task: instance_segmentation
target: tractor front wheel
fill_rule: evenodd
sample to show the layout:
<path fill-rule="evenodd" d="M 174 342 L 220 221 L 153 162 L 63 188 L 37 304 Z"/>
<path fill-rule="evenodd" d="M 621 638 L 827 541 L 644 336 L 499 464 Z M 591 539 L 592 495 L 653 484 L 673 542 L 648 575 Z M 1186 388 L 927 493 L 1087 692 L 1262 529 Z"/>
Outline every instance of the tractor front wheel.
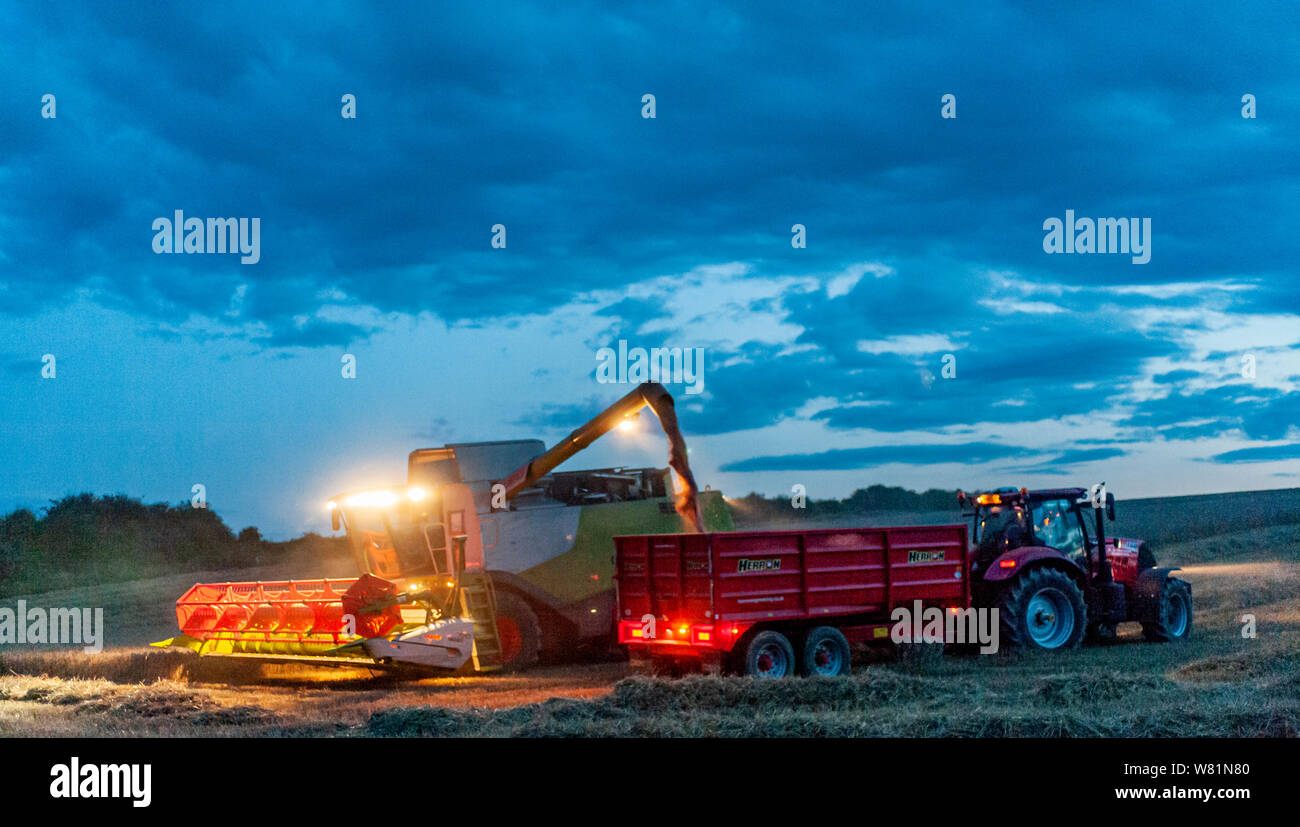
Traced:
<path fill-rule="evenodd" d="M 998 603 L 1002 639 L 1009 645 L 1027 648 L 1052 650 L 1076 648 L 1080 645 L 1087 627 L 1087 611 L 1080 588 L 1068 575 L 1056 569 L 1037 568 L 1022 574 L 1004 592 Z"/>
<path fill-rule="evenodd" d="M 1172 642 L 1182 640 L 1190 635 L 1192 623 L 1192 606 L 1190 588 L 1186 582 L 1169 576 L 1165 581 L 1161 592 L 1157 614 L 1155 621 L 1141 624 L 1146 640 L 1154 642 Z"/>

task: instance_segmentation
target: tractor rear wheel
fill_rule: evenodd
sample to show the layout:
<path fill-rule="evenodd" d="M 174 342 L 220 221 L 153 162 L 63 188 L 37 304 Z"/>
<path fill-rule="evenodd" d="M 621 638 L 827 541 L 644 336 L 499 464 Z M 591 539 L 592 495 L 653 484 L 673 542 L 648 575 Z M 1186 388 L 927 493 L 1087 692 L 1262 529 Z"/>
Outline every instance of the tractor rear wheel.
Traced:
<path fill-rule="evenodd" d="M 795 656 L 793 647 L 787 637 L 779 632 L 768 630 L 756 634 L 746 648 L 741 671 L 746 675 L 762 678 L 783 678 L 793 675 L 795 671 Z"/>
<path fill-rule="evenodd" d="M 541 640 L 541 628 L 536 614 L 524 599 L 510 591 L 499 591 L 496 595 L 496 622 L 501 647 L 502 667 L 503 671 L 519 671 L 536 663 L 539 657 Z"/>
<path fill-rule="evenodd" d="M 1182 640 L 1190 635 L 1192 623 L 1192 607 L 1190 589 L 1186 582 L 1169 576 L 1165 581 L 1161 592 L 1156 621 L 1142 624 L 1145 639 L 1154 642 L 1172 642 Z"/>
<path fill-rule="evenodd" d="M 850 670 L 851 651 L 847 639 L 839 630 L 833 627 L 825 626 L 812 629 L 804 638 L 800 663 L 800 673 L 805 676 L 832 676 L 848 674 Z"/>
<path fill-rule="evenodd" d="M 1050 650 L 1076 648 L 1080 645 L 1087 627 L 1087 610 L 1079 586 L 1067 575 L 1059 570 L 1037 567 L 1021 575 L 1004 592 L 998 602 L 1001 636 L 1008 645 L 1034 649 Z"/>

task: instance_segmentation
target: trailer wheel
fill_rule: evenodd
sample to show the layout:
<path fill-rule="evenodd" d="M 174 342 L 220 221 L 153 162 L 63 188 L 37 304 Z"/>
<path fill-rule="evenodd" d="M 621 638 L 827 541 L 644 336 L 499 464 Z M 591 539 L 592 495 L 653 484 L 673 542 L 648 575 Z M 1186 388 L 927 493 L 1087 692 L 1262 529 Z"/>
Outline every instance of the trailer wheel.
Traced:
<path fill-rule="evenodd" d="M 1142 623 L 1145 639 L 1154 642 L 1172 642 L 1182 640 L 1190 635 L 1192 623 L 1192 607 L 1190 589 L 1187 583 L 1176 578 L 1168 577 L 1163 585 L 1156 620 L 1150 623 Z"/>
<path fill-rule="evenodd" d="M 506 671 L 516 671 L 524 669 L 536 663 L 539 657 L 541 637 L 540 625 L 536 614 L 524 599 L 509 591 L 499 591 L 496 595 L 497 614 L 496 619 L 501 648 L 502 669 Z"/>
<path fill-rule="evenodd" d="M 800 673 L 805 676 L 831 676 L 848 674 L 850 670 L 851 651 L 847 639 L 839 630 L 833 627 L 824 626 L 815 628 L 808 632 L 804 640 L 800 662 Z"/>
<path fill-rule="evenodd" d="M 998 602 L 1001 635 L 1007 644 L 1020 647 L 1051 650 L 1077 648 L 1080 644 L 1087 626 L 1087 611 L 1079 587 L 1068 575 L 1055 569 L 1037 568 L 1023 574 L 1005 590 Z"/>
<path fill-rule="evenodd" d="M 792 675 L 795 670 L 795 656 L 793 648 L 787 637 L 781 633 L 769 630 L 758 633 L 750 642 L 746 650 L 743 665 L 743 674 L 763 678 L 783 678 Z"/>

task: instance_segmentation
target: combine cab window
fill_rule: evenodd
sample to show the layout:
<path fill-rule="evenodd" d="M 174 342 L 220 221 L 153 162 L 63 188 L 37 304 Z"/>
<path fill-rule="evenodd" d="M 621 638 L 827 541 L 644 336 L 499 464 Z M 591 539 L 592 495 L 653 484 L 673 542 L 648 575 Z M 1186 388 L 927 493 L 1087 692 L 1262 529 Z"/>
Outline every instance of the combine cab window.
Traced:
<path fill-rule="evenodd" d="M 441 524 L 432 522 L 422 523 L 413 521 L 398 509 L 388 512 L 371 509 L 353 509 L 348 513 L 350 538 L 361 544 L 361 551 L 370 572 L 387 579 L 433 575 L 446 570 L 446 550 L 445 533 Z"/>

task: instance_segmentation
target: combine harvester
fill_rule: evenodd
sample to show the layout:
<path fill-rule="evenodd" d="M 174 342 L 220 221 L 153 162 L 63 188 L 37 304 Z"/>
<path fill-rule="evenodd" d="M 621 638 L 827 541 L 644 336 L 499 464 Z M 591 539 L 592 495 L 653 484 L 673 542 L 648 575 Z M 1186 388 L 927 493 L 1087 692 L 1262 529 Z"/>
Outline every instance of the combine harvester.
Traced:
<path fill-rule="evenodd" d="M 457 444 L 411 452 L 406 486 L 344 493 L 330 501 L 333 529 L 345 528 L 360 578 L 195 584 L 175 604 L 180 635 L 154 645 L 185 647 L 202 655 L 341 666 L 416 666 L 456 671 L 472 661 L 475 670 L 521 669 L 537 661 L 541 654 L 569 652 L 581 645 L 611 646 L 614 642 L 613 535 L 731 530 L 731 515 L 718 491 L 698 492 L 670 394 L 659 383 L 644 383 L 549 450 L 538 440 Z M 609 469 L 556 472 L 557 467 L 611 429 L 630 424 L 646 406 L 656 414 L 668 438 L 674 504 L 668 502 L 669 469 Z"/>
<path fill-rule="evenodd" d="M 1190 635 L 1192 616 L 1191 586 L 1169 574 L 1177 569 L 1156 566 L 1154 557 L 1141 541 L 1106 537 L 1103 513 L 1114 521 L 1114 499 L 1100 484 L 1090 491 L 1080 488 L 1043 490 L 1005 489 L 960 500 L 974 527 L 972 543 L 965 525 L 714 533 L 618 537 L 616 543 L 620 643 L 626 646 L 634 664 L 656 670 L 688 667 L 769 677 L 845 674 L 849 669 L 851 643 L 891 640 L 895 609 L 916 607 L 969 619 L 972 609 L 998 608 L 1000 645 L 1052 650 L 1078 647 L 1085 636 L 1100 640 L 1114 635 L 1117 623 L 1139 621 L 1149 641 L 1178 641 Z"/>

